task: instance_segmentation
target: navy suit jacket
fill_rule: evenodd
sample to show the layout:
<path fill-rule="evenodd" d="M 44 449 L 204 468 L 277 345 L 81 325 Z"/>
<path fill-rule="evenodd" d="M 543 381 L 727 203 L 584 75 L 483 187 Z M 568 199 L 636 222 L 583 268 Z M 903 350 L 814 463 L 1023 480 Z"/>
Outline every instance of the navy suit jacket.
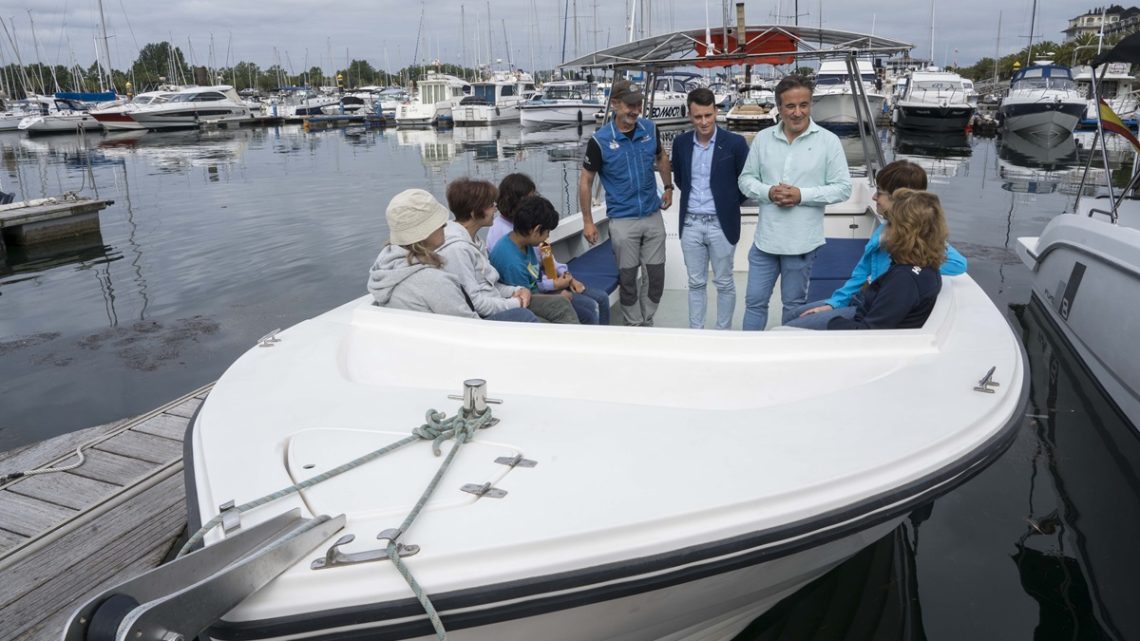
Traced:
<path fill-rule="evenodd" d="M 738 178 L 744 167 L 750 149 L 743 136 L 717 127 L 710 177 L 710 186 L 719 222 L 726 239 L 735 245 L 740 239 L 740 206 L 747 198 L 738 188 Z M 680 198 L 679 233 L 683 233 L 685 218 L 688 212 L 688 203 L 692 177 L 692 162 L 695 132 L 691 130 L 676 136 L 672 145 L 672 172 Z"/>

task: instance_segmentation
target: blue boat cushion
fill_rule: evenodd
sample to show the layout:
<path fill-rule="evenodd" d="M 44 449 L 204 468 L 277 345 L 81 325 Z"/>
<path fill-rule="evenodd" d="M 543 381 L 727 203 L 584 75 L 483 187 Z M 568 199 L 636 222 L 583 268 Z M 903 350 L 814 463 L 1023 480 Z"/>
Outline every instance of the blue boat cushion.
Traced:
<path fill-rule="evenodd" d="M 807 300 L 811 302 L 828 298 L 850 278 L 852 271 L 860 258 L 866 245 L 866 239 L 852 239 L 828 238 L 826 244 L 820 248 L 813 264 Z"/>
<path fill-rule="evenodd" d="M 618 270 L 616 261 L 612 248 L 611 240 L 607 240 L 568 262 L 567 267 L 574 277 L 588 286 L 612 294 L 618 287 Z"/>

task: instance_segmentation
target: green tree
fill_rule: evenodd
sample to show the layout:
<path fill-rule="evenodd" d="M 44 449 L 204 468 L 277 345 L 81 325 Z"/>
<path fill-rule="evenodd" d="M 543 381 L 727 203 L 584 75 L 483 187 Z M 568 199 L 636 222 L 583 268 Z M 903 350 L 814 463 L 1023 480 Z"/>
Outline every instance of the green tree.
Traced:
<path fill-rule="evenodd" d="M 173 83 L 191 79 L 192 73 L 180 49 L 167 42 L 149 43 L 142 48 L 131 69 L 131 74 L 138 86 L 135 90 L 144 90 L 144 88 L 152 88 L 163 82 L 163 78 L 168 82 Z"/>
<path fill-rule="evenodd" d="M 257 87 L 257 82 L 261 72 L 259 67 L 255 63 L 242 61 L 237 63 L 229 71 L 227 77 L 229 82 L 238 90 Z"/>

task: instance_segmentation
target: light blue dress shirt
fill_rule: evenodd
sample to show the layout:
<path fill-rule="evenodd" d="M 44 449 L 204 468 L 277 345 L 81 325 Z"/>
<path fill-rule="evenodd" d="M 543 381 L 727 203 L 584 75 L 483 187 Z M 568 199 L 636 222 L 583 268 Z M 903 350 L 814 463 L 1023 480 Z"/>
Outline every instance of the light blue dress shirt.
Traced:
<path fill-rule="evenodd" d="M 701 145 L 695 132 L 693 136 L 694 144 L 691 165 L 691 177 L 689 193 L 688 214 L 716 214 L 716 210 L 710 183 L 711 171 L 716 139 L 716 128 L 714 128 L 713 135 L 706 146 Z"/>
<path fill-rule="evenodd" d="M 806 254 L 825 243 L 823 220 L 825 205 L 847 201 L 852 191 L 851 177 L 839 137 L 811 121 L 807 130 L 789 143 L 783 131 L 783 124 L 767 128 L 758 133 L 753 141 L 738 184 L 743 193 L 759 202 L 760 215 L 753 244 L 760 250 L 769 254 L 788 255 Z M 801 203 L 792 207 L 780 207 L 769 199 L 769 190 L 780 182 L 800 188 Z"/>

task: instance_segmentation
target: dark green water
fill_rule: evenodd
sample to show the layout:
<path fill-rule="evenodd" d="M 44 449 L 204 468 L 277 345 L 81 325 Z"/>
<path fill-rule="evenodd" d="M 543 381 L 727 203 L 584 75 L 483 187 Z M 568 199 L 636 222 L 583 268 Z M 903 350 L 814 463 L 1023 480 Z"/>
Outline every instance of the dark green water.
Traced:
<path fill-rule="evenodd" d="M 516 128 L 376 132 L 355 140 L 337 131 L 306 133 L 297 127 L 113 137 L 26 139 L 16 134 L 0 135 L 0 188 L 29 199 L 78 189 L 117 201 L 101 214 L 100 236 L 11 254 L 0 268 L 0 451 L 76 429 L 142 413 L 217 378 L 236 357 L 273 328 L 287 327 L 364 293 L 365 272 L 386 236 L 382 210 L 391 196 L 407 187 L 423 187 L 442 197 L 447 181 L 466 174 L 495 181 L 510 172 L 525 171 L 562 211 L 575 211 L 579 132 L 529 134 Z M 1032 401 L 1017 439 L 1004 456 L 984 472 L 756 622 L 740 639 L 1139 639 L 1140 617 L 1134 605 L 1140 561 L 1131 544 L 1140 528 L 1140 438 L 1114 411 L 1030 303 L 1029 274 L 1012 251 L 1018 236 L 1037 235 L 1048 220 L 1070 207 L 1085 152 L 1073 141 L 1045 150 L 1022 140 L 897 138 L 883 135 L 887 157 L 908 157 L 926 167 L 950 217 L 953 244 L 969 258 L 969 271 L 1024 337 L 1033 373 Z M 854 165 L 860 154 L 857 143 L 847 146 Z"/>

